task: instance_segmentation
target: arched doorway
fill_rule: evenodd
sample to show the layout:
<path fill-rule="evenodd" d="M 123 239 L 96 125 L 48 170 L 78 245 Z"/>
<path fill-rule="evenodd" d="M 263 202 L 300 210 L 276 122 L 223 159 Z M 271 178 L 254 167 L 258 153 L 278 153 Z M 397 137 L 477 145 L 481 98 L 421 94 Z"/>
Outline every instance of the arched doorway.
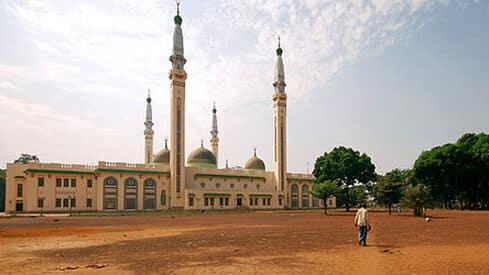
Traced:
<path fill-rule="evenodd" d="M 291 186 L 291 207 L 294 208 L 298 208 L 299 206 L 299 201 L 298 203 L 299 195 L 299 189 L 296 183 Z"/>
<path fill-rule="evenodd" d="M 151 179 L 147 179 L 144 181 L 143 202 L 143 206 L 144 210 L 155 210 L 156 208 L 156 182 L 155 180 L 150 178 Z"/>
<path fill-rule="evenodd" d="M 117 199 L 118 183 L 116 178 L 111 176 L 105 178 L 103 188 L 104 186 L 103 195 L 104 201 L 103 206 L 105 210 L 116 210 L 117 208 Z"/>
<path fill-rule="evenodd" d="M 302 208 L 309 208 L 309 186 L 304 184 L 302 187 L 302 204 Z"/>
<path fill-rule="evenodd" d="M 132 177 L 128 177 L 124 182 L 124 208 L 127 210 L 136 210 L 137 208 L 137 180 Z"/>

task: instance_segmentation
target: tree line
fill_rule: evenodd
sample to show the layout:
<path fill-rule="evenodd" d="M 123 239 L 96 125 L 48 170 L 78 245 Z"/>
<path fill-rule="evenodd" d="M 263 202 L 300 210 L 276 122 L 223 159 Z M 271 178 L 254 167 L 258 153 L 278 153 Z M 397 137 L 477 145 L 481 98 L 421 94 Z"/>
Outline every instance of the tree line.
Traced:
<path fill-rule="evenodd" d="M 415 215 L 423 215 L 423 209 L 427 208 L 436 207 L 451 209 L 489 209 L 489 135 L 484 133 L 476 134 L 468 133 L 463 135 L 453 144 L 445 144 L 422 152 L 414 163 L 411 169 L 395 169 L 383 175 L 376 174 L 374 165 L 366 154 L 341 146 L 318 157 L 315 163 L 313 174 L 316 178 L 312 192 L 316 196 L 320 198 L 326 198 L 331 195 L 335 195 L 337 200 L 337 206 L 349 209 L 369 199 L 376 204 L 386 206 L 390 215 L 393 205 L 399 205 L 413 209 Z"/>

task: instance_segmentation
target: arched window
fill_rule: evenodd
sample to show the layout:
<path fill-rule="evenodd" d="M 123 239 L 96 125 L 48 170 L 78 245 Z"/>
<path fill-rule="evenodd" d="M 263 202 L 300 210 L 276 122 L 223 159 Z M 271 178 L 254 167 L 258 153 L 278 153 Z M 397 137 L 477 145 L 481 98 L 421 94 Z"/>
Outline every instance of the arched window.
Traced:
<path fill-rule="evenodd" d="M 117 179 L 114 177 L 110 176 L 106 178 L 105 178 L 103 182 L 104 189 L 103 190 L 103 195 L 104 201 L 103 206 L 105 210 L 116 210 L 117 208 L 117 202 L 118 184 Z"/>
<path fill-rule="evenodd" d="M 143 202 L 143 206 L 144 210 L 155 210 L 156 206 L 156 182 L 154 179 L 150 178 L 144 181 Z"/>
<path fill-rule="evenodd" d="M 298 194 L 299 189 L 296 183 L 291 186 L 291 207 L 294 208 L 298 208 L 299 206 L 298 200 L 299 194 Z"/>
<path fill-rule="evenodd" d="M 319 206 L 319 201 L 318 197 L 314 196 L 312 198 L 312 207 L 314 208 L 318 208 Z"/>
<path fill-rule="evenodd" d="M 309 195 L 310 197 L 309 190 L 309 186 L 305 184 L 302 187 L 302 208 L 309 208 Z"/>
<path fill-rule="evenodd" d="M 137 180 L 132 177 L 128 177 L 124 182 L 124 205 L 126 210 L 136 210 L 137 208 Z"/>

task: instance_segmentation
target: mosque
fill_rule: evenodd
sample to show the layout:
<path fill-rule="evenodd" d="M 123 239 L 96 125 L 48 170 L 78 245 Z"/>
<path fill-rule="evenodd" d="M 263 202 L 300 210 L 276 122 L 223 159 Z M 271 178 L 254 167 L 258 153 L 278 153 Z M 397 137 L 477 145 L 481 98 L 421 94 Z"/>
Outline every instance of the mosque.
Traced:
<path fill-rule="evenodd" d="M 232 209 L 236 208 L 255 209 L 296 209 L 321 208 L 324 202 L 330 207 L 336 207 L 336 197 L 329 197 L 326 203 L 311 195 L 310 191 L 315 178 L 310 174 L 287 173 L 287 98 L 283 59 L 283 49 L 277 45 L 272 99 L 273 105 L 273 136 L 274 140 L 273 167 L 267 171 L 264 161 L 255 152 L 242 168 L 218 167 L 219 143 L 216 107 L 212 108 L 211 149 L 205 148 L 203 144 L 189 154 L 185 163 L 185 123 L 186 77 L 182 27 L 182 19 L 178 8 L 174 19 L 173 48 L 169 58 L 171 65 L 169 74 L 170 86 L 170 144 L 165 139 L 165 147 L 153 154 L 153 129 L 151 99 L 149 95 L 146 100 L 146 117 L 144 133 L 144 163 L 138 164 L 100 161 L 94 166 L 74 164 L 48 163 L 33 162 L 26 164 L 7 163 L 5 210 L 9 212 L 132 211 L 155 211 L 169 209 Z"/>

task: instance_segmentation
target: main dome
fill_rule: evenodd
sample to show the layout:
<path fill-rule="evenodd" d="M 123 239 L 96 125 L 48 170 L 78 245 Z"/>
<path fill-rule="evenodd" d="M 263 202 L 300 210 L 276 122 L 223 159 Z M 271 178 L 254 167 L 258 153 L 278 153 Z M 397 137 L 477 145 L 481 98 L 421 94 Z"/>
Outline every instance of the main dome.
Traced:
<path fill-rule="evenodd" d="M 187 161 L 188 166 L 195 167 L 217 168 L 217 161 L 215 156 L 214 153 L 203 147 L 203 144 L 200 148 L 196 149 L 189 154 Z"/>
<path fill-rule="evenodd" d="M 261 170 L 265 170 L 265 164 L 261 159 L 256 156 L 256 151 L 255 149 L 254 156 L 247 161 L 245 165 L 245 169 Z"/>

